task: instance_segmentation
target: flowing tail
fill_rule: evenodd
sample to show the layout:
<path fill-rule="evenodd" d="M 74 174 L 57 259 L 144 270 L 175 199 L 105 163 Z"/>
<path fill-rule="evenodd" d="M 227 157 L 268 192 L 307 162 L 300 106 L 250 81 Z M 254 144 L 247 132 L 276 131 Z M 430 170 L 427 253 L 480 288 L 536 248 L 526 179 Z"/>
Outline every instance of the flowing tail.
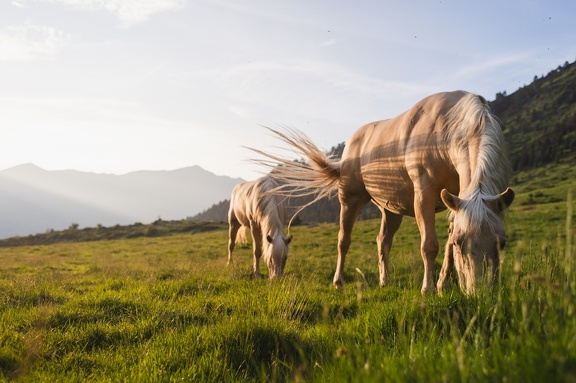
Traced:
<path fill-rule="evenodd" d="M 253 148 L 248 148 L 266 158 L 254 161 L 272 169 L 269 175 L 277 181 L 279 186 L 271 192 L 286 197 L 296 197 L 313 196 L 310 202 L 298 207 L 290 222 L 291 223 L 295 216 L 306 207 L 325 197 L 332 197 L 338 189 L 338 183 L 340 176 L 340 163 L 322 151 L 302 132 L 295 129 L 285 128 L 283 132 L 269 128 L 267 128 L 278 138 L 291 147 L 291 152 L 307 160 L 296 160 L 282 157 Z"/>

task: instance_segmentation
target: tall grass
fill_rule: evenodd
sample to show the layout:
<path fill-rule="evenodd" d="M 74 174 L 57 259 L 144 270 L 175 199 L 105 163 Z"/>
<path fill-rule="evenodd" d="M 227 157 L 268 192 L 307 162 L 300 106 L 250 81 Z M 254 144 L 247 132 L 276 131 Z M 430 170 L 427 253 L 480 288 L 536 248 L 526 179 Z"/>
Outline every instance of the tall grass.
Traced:
<path fill-rule="evenodd" d="M 338 381 L 377 382 L 576 381 L 576 337 L 573 229 L 573 203 L 570 195 L 568 202 L 515 208 L 508 219 L 509 245 L 504 255 L 500 286 L 468 298 L 460 293 L 454 280 L 444 296 L 421 296 L 422 263 L 418 250 L 418 235 L 414 220 L 406 219 L 395 240 L 391 264 L 391 286 L 381 289 L 378 284 L 375 237 L 379 221 L 358 222 L 347 261 L 346 288 L 340 292 L 330 286 L 335 264 L 337 226 L 293 227 L 294 239 L 284 278 L 275 281 L 251 279 L 251 248 L 239 247 L 235 264 L 226 268 L 226 231 L 167 237 L 0 249 L 0 379 L 10 381 L 58 382 L 293 381 L 330 382 Z M 445 218 L 439 215 L 439 232 L 444 234 Z"/>

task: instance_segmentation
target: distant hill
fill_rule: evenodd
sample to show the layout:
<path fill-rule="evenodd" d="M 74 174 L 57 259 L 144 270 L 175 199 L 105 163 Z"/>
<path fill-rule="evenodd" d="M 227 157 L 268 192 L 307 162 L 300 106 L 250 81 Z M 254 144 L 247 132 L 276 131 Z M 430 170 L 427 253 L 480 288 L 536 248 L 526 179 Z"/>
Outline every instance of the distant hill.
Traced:
<path fill-rule="evenodd" d="M 140 171 L 121 175 L 99 174 L 67 170 L 63 171 L 48 171 L 31 164 L 27 164 L 0 171 L 0 238 L 26 235 L 44 232 L 48 230 L 61 230 L 71 226 L 82 227 L 122 225 L 132 224 L 136 222 L 149 223 L 159 219 L 178 220 L 194 215 L 214 203 L 229 197 L 233 188 L 241 179 L 215 175 L 197 166 L 170 171 Z"/>
<path fill-rule="evenodd" d="M 221 230 L 226 228 L 225 223 L 195 222 L 185 219 L 171 221 L 157 220 L 149 224 L 135 223 L 128 225 L 117 225 L 109 227 L 101 226 L 83 228 L 79 228 L 74 225 L 62 230 L 51 230 L 41 233 L 24 236 L 18 236 L 2 239 L 0 239 L 0 247 L 35 246 L 59 243 L 85 242 L 105 240 L 110 240 L 129 239 L 143 237 L 159 237 L 168 236 L 179 233 L 195 234 L 213 230 Z"/>
<path fill-rule="evenodd" d="M 553 163 L 570 163 L 576 166 L 576 63 L 567 63 L 550 72 L 545 76 L 535 77 L 533 82 L 509 95 L 505 92 L 496 94 L 496 100 L 489 102 L 493 112 L 501 119 L 512 165 L 514 171 L 531 169 Z M 337 222 L 340 208 L 337 198 L 321 200 L 299 213 L 297 222 L 309 223 L 316 222 Z M 225 222 L 230 200 L 224 200 L 191 219 L 219 222 Z M 369 204 L 361 213 L 359 219 L 380 217 L 379 211 L 373 204 Z M 339 143 L 328 152 L 337 156 L 341 156 L 345 143 Z M 302 198 L 291 203 L 296 206 L 304 205 L 309 199 Z"/>

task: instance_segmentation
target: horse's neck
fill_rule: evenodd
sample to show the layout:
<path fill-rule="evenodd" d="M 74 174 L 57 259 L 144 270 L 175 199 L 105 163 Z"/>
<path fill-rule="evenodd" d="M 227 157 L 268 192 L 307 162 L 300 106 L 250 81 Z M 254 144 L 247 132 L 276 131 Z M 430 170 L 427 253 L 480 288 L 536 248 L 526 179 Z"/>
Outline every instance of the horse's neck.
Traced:
<path fill-rule="evenodd" d="M 268 200 L 266 201 L 264 206 L 261 206 L 261 221 L 260 225 L 264 236 L 269 234 L 273 236 L 278 232 L 282 233 L 283 231 L 284 218 L 282 214 L 282 210 L 278 203 L 277 199 L 272 196 L 268 196 Z"/>
<path fill-rule="evenodd" d="M 459 176 L 460 198 L 470 198 L 478 194 L 495 195 L 503 191 L 507 185 L 507 171 L 504 163 L 505 159 L 495 159 L 480 152 L 479 142 L 473 139 L 467 147 L 460 149 L 459 155 L 460 160 L 456 166 Z"/>
<path fill-rule="evenodd" d="M 282 232 L 283 228 L 283 224 L 278 215 L 275 211 L 274 213 L 262 216 L 261 228 L 264 235 L 268 235 L 269 234 L 273 236 L 278 232 Z"/>
<path fill-rule="evenodd" d="M 469 197 L 471 193 L 480 186 L 481 174 L 479 174 L 478 163 L 479 146 L 475 139 L 469 142 L 469 144 L 457 150 L 455 164 L 459 177 L 459 187 L 460 191 L 459 193 L 460 197 Z"/>

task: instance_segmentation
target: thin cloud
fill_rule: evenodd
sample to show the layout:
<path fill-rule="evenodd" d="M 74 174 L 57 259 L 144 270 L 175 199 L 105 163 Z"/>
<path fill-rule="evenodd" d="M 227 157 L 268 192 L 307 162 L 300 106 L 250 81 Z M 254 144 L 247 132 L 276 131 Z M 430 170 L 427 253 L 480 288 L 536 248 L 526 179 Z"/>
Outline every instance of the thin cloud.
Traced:
<path fill-rule="evenodd" d="M 280 121 L 292 124 L 305 123 L 315 121 L 324 125 L 354 126 L 364 121 L 396 115 L 406 109 L 409 104 L 406 99 L 417 101 L 421 96 L 431 93 L 429 83 L 402 82 L 364 74 L 349 67 L 325 61 L 305 60 L 264 60 L 241 65 L 212 68 L 208 70 L 191 73 L 186 83 L 193 83 L 196 89 L 208 89 L 227 100 L 232 100 L 234 107 L 240 105 L 253 111 L 250 118 L 260 123 L 266 121 L 276 122 Z M 239 116 L 246 117 L 239 109 L 227 109 Z"/>
<path fill-rule="evenodd" d="M 231 112 L 238 116 L 242 118 L 249 118 L 253 116 L 253 113 L 249 110 L 245 108 L 232 105 L 228 107 L 230 111 Z"/>
<path fill-rule="evenodd" d="M 91 11 L 103 10 L 112 13 L 120 22 L 122 26 L 128 27 L 148 21 L 152 15 L 162 12 L 170 11 L 182 8 L 186 4 L 187 0 L 33 0 L 31 1 L 38 2 L 69 6 L 79 9 Z"/>
<path fill-rule="evenodd" d="M 52 57 L 70 43 L 72 36 L 49 26 L 26 22 L 25 24 L 9 26 L 0 30 L 0 61 L 23 61 L 43 57 Z"/>
<path fill-rule="evenodd" d="M 408 95 L 421 92 L 424 85 L 418 85 L 397 81 L 386 80 L 365 75 L 344 66 L 323 61 L 303 60 L 268 60 L 222 69 L 213 69 L 201 72 L 200 75 L 212 78 L 214 83 L 218 83 L 222 90 L 227 90 L 236 94 L 254 94 L 259 89 L 268 94 L 273 88 L 284 94 L 291 91 L 288 82 L 295 86 L 303 86 L 298 91 L 314 89 L 318 90 L 323 89 L 327 91 L 361 94 L 386 98 L 399 94 Z"/>
<path fill-rule="evenodd" d="M 479 76 L 491 71 L 494 71 L 501 68 L 525 62 L 532 56 L 527 53 L 513 53 L 489 58 L 484 58 L 476 57 L 473 64 L 465 66 L 454 73 L 454 77 L 462 77 L 466 78 Z"/>
<path fill-rule="evenodd" d="M 330 39 L 322 43 L 321 46 L 332 46 L 337 44 L 337 40 L 333 38 L 331 39 Z"/>

